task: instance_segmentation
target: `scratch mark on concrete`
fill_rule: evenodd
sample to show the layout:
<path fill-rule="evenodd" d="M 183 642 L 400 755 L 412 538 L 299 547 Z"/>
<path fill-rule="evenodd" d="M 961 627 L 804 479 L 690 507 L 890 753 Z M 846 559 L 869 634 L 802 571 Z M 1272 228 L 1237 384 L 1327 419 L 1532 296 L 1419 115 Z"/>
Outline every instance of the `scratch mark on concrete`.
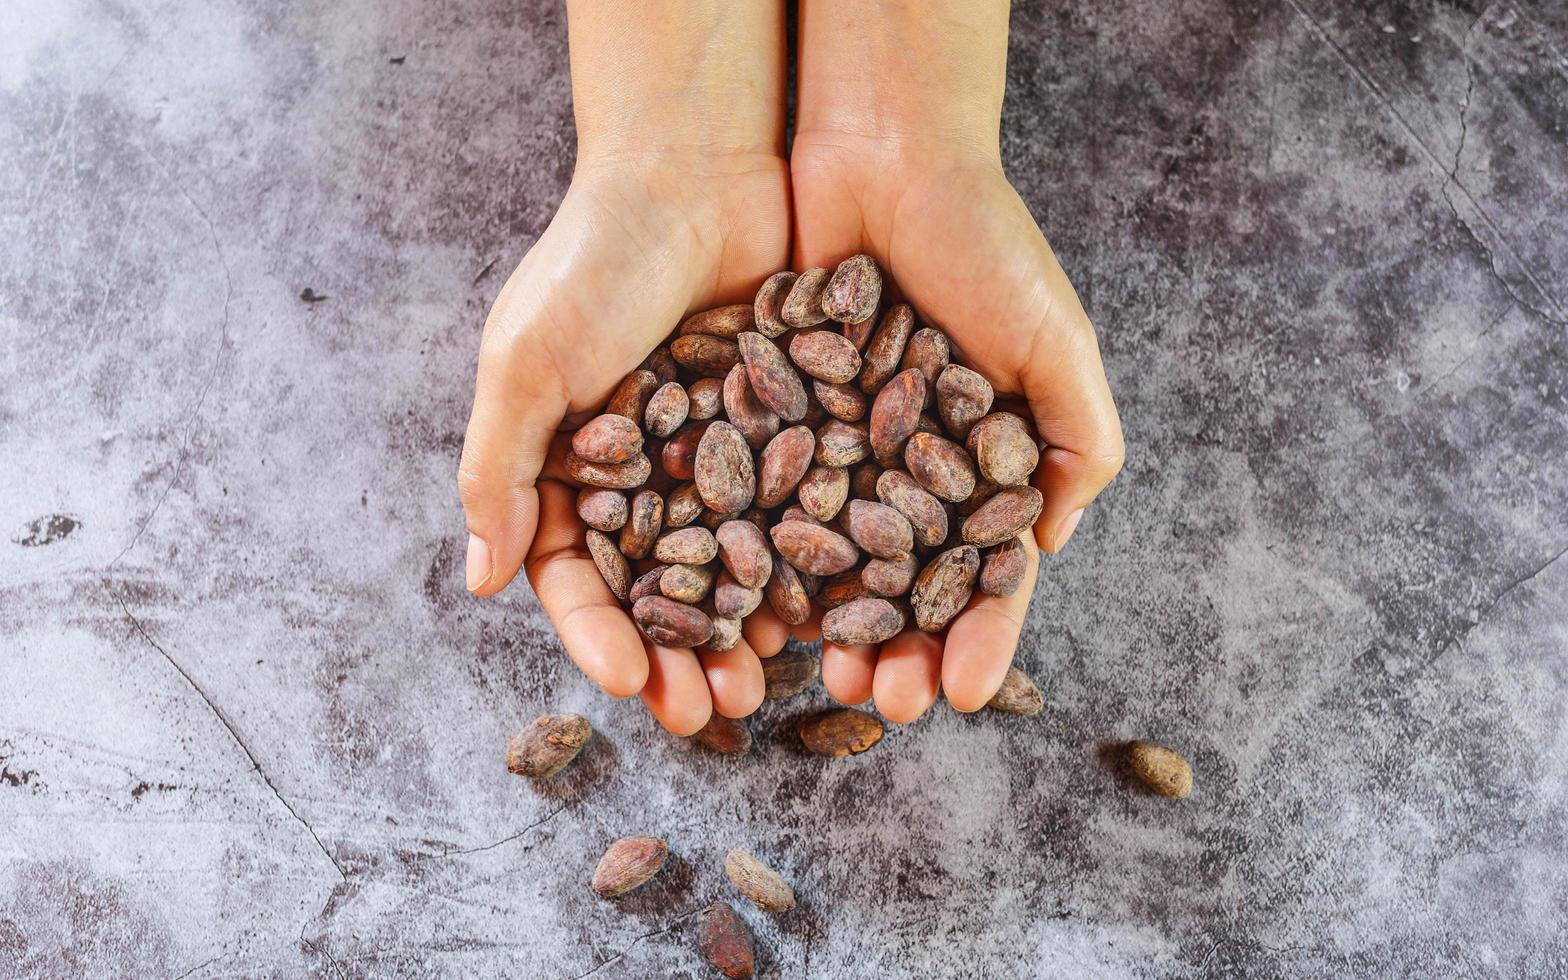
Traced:
<path fill-rule="evenodd" d="M 1475 620 L 1456 632 L 1439 651 L 1412 672 L 1412 676 L 1422 673 L 1456 647 L 1461 646 L 1464 639 L 1484 622 L 1492 611 L 1511 593 L 1536 578 L 1568 554 L 1568 545 L 1527 574 L 1517 579 L 1498 592 L 1478 613 Z"/>
<path fill-rule="evenodd" d="M 516 840 L 532 830 L 548 822 L 570 807 L 570 803 L 562 805 L 545 816 L 510 835 L 492 843 L 476 847 L 448 850 L 440 853 L 425 856 L 432 858 L 443 858 L 486 851 L 496 848 Z"/>
<path fill-rule="evenodd" d="M 670 932 L 682 922 L 700 913 L 703 909 L 699 909 L 680 914 L 663 928 L 646 933 L 635 938 L 619 952 L 608 958 L 586 972 L 573 976 L 568 980 L 581 980 L 621 960 L 638 944 L 647 939 Z"/>

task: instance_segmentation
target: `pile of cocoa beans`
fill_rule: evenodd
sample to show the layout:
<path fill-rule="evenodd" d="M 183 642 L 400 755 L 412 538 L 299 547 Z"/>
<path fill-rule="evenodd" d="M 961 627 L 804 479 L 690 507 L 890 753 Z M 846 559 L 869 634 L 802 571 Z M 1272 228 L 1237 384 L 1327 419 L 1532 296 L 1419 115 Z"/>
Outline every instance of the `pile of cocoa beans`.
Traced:
<path fill-rule="evenodd" d="M 907 627 L 940 632 L 969 602 L 975 590 L 1002 597 L 1020 587 L 1027 559 L 1018 538 L 1038 519 L 1044 500 L 1029 481 L 1040 460 L 1040 447 L 1029 424 L 1017 414 L 993 410 L 994 389 L 982 375 L 955 362 L 946 334 L 921 322 L 907 302 L 883 306 L 883 276 L 871 256 L 856 254 L 830 271 L 780 272 L 766 280 L 753 301 L 693 314 L 618 387 L 602 413 L 574 433 L 565 466 L 583 487 L 577 501 L 589 551 L 605 581 L 645 635 L 659 645 L 723 651 L 740 642 L 742 621 L 766 599 L 780 620 L 798 626 L 819 606 L 823 638 L 840 645 L 880 643 Z"/>

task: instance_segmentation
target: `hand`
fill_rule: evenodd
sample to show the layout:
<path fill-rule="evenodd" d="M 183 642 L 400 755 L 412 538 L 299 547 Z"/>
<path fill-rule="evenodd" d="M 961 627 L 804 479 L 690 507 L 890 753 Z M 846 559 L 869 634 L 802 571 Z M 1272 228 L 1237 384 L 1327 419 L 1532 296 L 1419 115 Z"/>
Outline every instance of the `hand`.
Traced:
<path fill-rule="evenodd" d="M 1066 544 L 1088 505 L 1122 467 L 1123 445 L 1117 414 L 1105 379 L 1094 333 L 1073 290 L 1026 207 L 1006 179 L 995 154 L 961 142 L 804 130 L 795 140 L 791 164 L 796 210 L 796 267 L 831 266 L 848 255 L 865 250 L 877 258 L 921 316 L 946 331 L 963 361 L 993 382 L 999 398 L 1022 396 L 1047 448 L 1033 482 L 1046 499 L 1032 542 L 1024 535 L 1029 567 L 1021 587 L 1006 599 L 979 595 L 942 635 L 908 630 L 878 648 L 823 646 L 823 684 L 837 699 L 854 705 L 874 696 L 877 709 L 895 723 L 913 720 L 934 703 L 939 687 L 959 711 L 977 711 L 996 692 L 1011 662 L 1035 582 L 1040 548 L 1053 554 Z"/>

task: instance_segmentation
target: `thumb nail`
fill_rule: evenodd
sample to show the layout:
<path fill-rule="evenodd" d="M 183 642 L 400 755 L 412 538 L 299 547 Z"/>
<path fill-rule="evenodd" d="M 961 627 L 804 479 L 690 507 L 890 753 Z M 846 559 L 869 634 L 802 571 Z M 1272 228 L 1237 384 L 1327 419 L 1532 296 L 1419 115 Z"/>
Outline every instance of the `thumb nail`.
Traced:
<path fill-rule="evenodd" d="M 470 532 L 466 556 L 466 586 L 471 591 L 475 591 L 488 582 L 492 574 L 492 561 L 490 549 L 484 540 Z"/>
<path fill-rule="evenodd" d="M 1077 527 L 1084 514 L 1084 508 L 1079 508 L 1067 516 L 1058 527 L 1053 539 L 1052 553 L 1058 553 L 1063 549 Z"/>

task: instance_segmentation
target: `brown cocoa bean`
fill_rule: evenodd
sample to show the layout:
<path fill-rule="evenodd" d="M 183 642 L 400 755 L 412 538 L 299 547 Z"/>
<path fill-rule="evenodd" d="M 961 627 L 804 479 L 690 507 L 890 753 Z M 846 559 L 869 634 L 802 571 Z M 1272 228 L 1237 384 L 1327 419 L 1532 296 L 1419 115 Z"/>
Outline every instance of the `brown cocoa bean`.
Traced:
<path fill-rule="evenodd" d="M 659 581 L 660 592 L 668 598 L 690 604 L 700 603 L 709 593 L 714 583 L 714 572 L 711 567 L 702 565 L 673 564 L 666 568 Z"/>
<path fill-rule="evenodd" d="M 738 343 L 753 393 L 762 404 L 785 421 L 798 421 L 805 416 L 807 409 L 807 395 L 801 379 L 784 355 L 772 341 L 756 332 L 748 332 L 740 335 Z"/>
<path fill-rule="evenodd" d="M 851 708 L 843 708 L 810 718 L 800 725 L 799 733 L 806 748 L 817 755 L 832 757 L 842 757 L 866 751 L 880 741 L 884 732 L 883 724 L 871 714 Z"/>
<path fill-rule="evenodd" d="M 641 559 L 646 557 L 663 525 L 663 500 L 651 490 L 642 490 L 635 495 L 630 503 L 628 520 L 620 535 L 619 549 L 628 559 Z"/>
<path fill-rule="evenodd" d="M 868 435 L 864 427 L 833 419 L 824 423 L 817 433 L 817 442 L 814 457 L 817 463 L 823 466 L 846 467 L 857 463 L 866 458 L 870 450 Z"/>
<path fill-rule="evenodd" d="M 850 383 L 832 384 L 818 380 L 813 380 L 813 392 L 818 402 L 828 414 L 844 422 L 855 422 L 864 417 L 866 410 L 866 400 L 864 395 Z"/>
<path fill-rule="evenodd" d="M 699 442 L 695 463 L 694 479 L 704 503 L 717 514 L 731 514 L 742 510 L 751 505 L 755 492 L 756 483 L 751 452 L 742 433 L 734 426 L 722 420 L 711 423 Z"/>
<path fill-rule="evenodd" d="M 828 318 L 821 308 L 821 296 L 831 275 L 825 268 L 811 268 L 800 274 L 793 283 L 780 309 L 780 319 L 791 328 L 811 327 L 822 322 Z"/>
<path fill-rule="evenodd" d="M 651 370 L 639 369 L 626 376 L 615 391 L 605 408 L 605 413 L 623 416 L 638 424 L 643 418 L 647 402 L 652 395 L 664 382 Z"/>
<path fill-rule="evenodd" d="M 943 368 L 936 381 L 936 399 L 938 411 L 947 430 L 956 441 L 966 439 L 974 424 L 990 411 L 994 398 L 994 389 L 982 375 L 962 365 L 950 364 Z"/>
<path fill-rule="evenodd" d="M 789 358 L 802 370 L 816 379 L 831 383 L 846 383 L 855 378 L 861 367 L 861 358 L 853 343 L 842 335 L 828 330 L 797 333 L 789 343 Z"/>
<path fill-rule="evenodd" d="M 701 517 L 704 511 L 703 502 L 694 482 L 686 482 L 671 491 L 666 502 L 664 517 L 665 526 L 670 529 L 680 529 L 690 525 Z"/>
<path fill-rule="evenodd" d="M 962 523 L 961 534 L 964 541 L 978 547 L 987 547 L 999 544 L 1015 537 L 1035 523 L 1043 508 L 1043 495 L 1032 486 L 1003 488 Z"/>
<path fill-rule="evenodd" d="M 836 532 L 817 524 L 798 521 L 785 521 L 773 527 L 770 533 L 774 546 L 793 567 L 808 574 L 825 576 L 835 574 L 854 566 L 858 561 L 859 553 L 853 542 Z"/>
<path fill-rule="evenodd" d="M 703 910 L 699 948 L 707 960 L 722 974 L 731 980 L 744 980 L 753 976 L 755 967 L 753 942 L 745 924 L 727 903 L 717 902 Z"/>
<path fill-rule="evenodd" d="M 576 714 L 554 714 L 541 716 L 516 734 L 509 743 L 507 765 L 509 772 L 534 779 L 553 777 L 576 757 L 592 733 L 592 727 L 586 718 Z"/>
<path fill-rule="evenodd" d="M 779 913 L 795 908 L 796 902 L 792 888 L 779 874 L 750 853 L 737 849 L 732 849 L 727 853 L 724 864 L 726 875 L 735 887 L 760 910 L 771 913 Z"/>
<path fill-rule="evenodd" d="M 605 852 L 594 872 L 591 884 L 592 890 L 602 898 L 615 898 L 643 885 L 662 869 L 668 854 L 667 842 L 650 836 L 638 836 L 619 839 Z"/>
<path fill-rule="evenodd" d="M 732 304 L 692 314 L 682 322 L 678 331 L 678 336 L 703 335 L 729 339 L 733 339 L 743 332 L 754 329 L 753 304 Z"/>
<path fill-rule="evenodd" d="M 723 380 L 718 378 L 699 378 L 688 387 L 688 417 L 693 420 L 706 420 L 714 418 L 722 408 L 722 396 Z"/>
<path fill-rule="evenodd" d="M 786 649 L 772 657 L 761 660 L 765 684 L 765 700 L 781 699 L 795 695 L 815 683 L 820 675 L 820 664 L 816 657 L 804 651 L 796 649 Z"/>
<path fill-rule="evenodd" d="M 926 380 L 918 369 L 903 370 L 887 383 L 876 396 L 870 410 L 869 437 L 872 450 L 878 461 L 884 465 L 893 465 L 906 442 L 917 430 L 926 396 Z"/>
<path fill-rule="evenodd" d="M 693 422 L 681 427 L 670 440 L 665 443 L 661 451 L 661 464 L 666 474 L 677 480 L 688 481 L 694 478 L 696 450 L 707 427 L 707 422 Z"/>
<path fill-rule="evenodd" d="M 723 652 L 736 648 L 742 637 L 740 618 L 732 618 L 712 616 L 713 631 L 708 640 L 696 648 L 698 653 Z"/>
<path fill-rule="evenodd" d="M 926 632 L 939 632 L 969 602 L 979 567 L 979 550 L 971 545 L 961 545 L 941 553 L 929 563 L 916 579 L 910 599 L 917 627 Z"/>
<path fill-rule="evenodd" d="M 571 440 L 572 452 L 587 463 L 612 464 L 622 463 L 637 455 L 643 445 L 643 434 L 636 422 L 617 414 L 603 414 L 592 419 L 574 433 Z"/>
<path fill-rule="evenodd" d="M 713 626 L 709 617 L 701 609 L 660 596 L 646 596 L 632 605 L 632 616 L 637 625 L 650 640 L 662 646 L 679 648 L 694 647 L 707 641 L 712 636 Z"/>
<path fill-rule="evenodd" d="M 816 440 L 811 430 L 803 425 L 797 425 L 783 431 L 773 438 L 763 450 L 759 461 L 755 502 L 758 507 L 771 508 L 784 503 L 793 493 L 812 463 Z"/>
<path fill-rule="evenodd" d="M 977 421 L 968 434 L 966 444 L 977 463 L 980 473 L 987 479 L 1003 487 L 1023 485 L 1027 483 L 1040 462 L 1040 452 L 1026 422 L 1019 416 L 1006 412 L 994 412 Z"/>
<path fill-rule="evenodd" d="M 705 509 L 701 516 L 701 525 L 711 532 L 716 532 L 720 526 L 728 520 L 737 519 L 738 513 L 721 513 Z"/>
<path fill-rule="evenodd" d="M 1145 741 L 1135 741 L 1128 744 L 1128 760 L 1133 773 L 1147 786 L 1160 795 L 1173 798 L 1184 798 L 1191 794 L 1193 786 L 1193 775 L 1187 760 L 1170 748 Z"/>
<path fill-rule="evenodd" d="M 900 560 L 872 559 L 861 570 L 861 579 L 870 593 L 888 598 L 905 595 L 910 591 L 919 568 L 918 558 L 912 554 Z"/>
<path fill-rule="evenodd" d="M 998 691 L 987 703 L 989 708 L 1009 713 L 1031 716 L 1038 714 L 1043 708 L 1043 696 L 1031 678 L 1015 666 L 1010 666 Z"/>
<path fill-rule="evenodd" d="M 744 365 L 738 365 L 725 377 L 723 391 L 725 412 L 729 422 L 739 431 L 751 449 L 760 451 L 780 431 L 780 417 L 761 402 L 752 389 L 748 372 Z"/>
<path fill-rule="evenodd" d="M 803 623 L 810 617 L 810 599 L 803 582 L 797 571 L 775 553 L 772 573 L 765 587 L 765 595 L 772 610 L 786 625 L 795 626 Z"/>
<path fill-rule="evenodd" d="M 819 605 L 827 611 L 854 600 L 867 597 L 870 593 L 862 581 L 858 570 L 852 568 L 824 580 L 814 598 Z"/>
<path fill-rule="evenodd" d="M 764 337 L 773 338 L 784 333 L 790 327 L 781 319 L 781 311 L 786 298 L 797 278 L 795 272 L 783 271 L 771 276 L 763 283 L 755 297 L 753 308 L 755 327 Z"/>
<path fill-rule="evenodd" d="M 843 324 L 842 329 L 843 336 L 850 341 L 858 352 L 863 353 L 868 345 L 871 336 L 876 326 L 875 317 L 869 317 L 861 322 L 848 322 Z"/>
<path fill-rule="evenodd" d="M 915 322 L 913 311 L 908 304 L 899 303 L 888 310 L 866 348 L 858 384 L 867 395 L 875 395 L 897 373 L 908 342 L 914 330 Z"/>
<path fill-rule="evenodd" d="M 576 509 L 579 516 L 588 526 L 602 532 L 610 532 L 620 529 L 628 519 L 628 503 L 626 497 L 617 491 L 594 488 L 585 488 L 579 491 L 576 502 Z"/>
<path fill-rule="evenodd" d="M 848 602 L 824 613 L 821 624 L 823 639 L 841 646 L 850 646 L 882 643 L 897 635 L 904 627 L 904 617 L 899 608 L 885 598 L 865 597 Z"/>
<path fill-rule="evenodd" d="M 974 490 L 975 475 L 971 459 L 960 446 L 942 437 L 918 431 L 908 439 L 905 447 L 904 458 L 908 471 L 920 485 L 938 498 L 953 502 L 965 500 Z"/>
<path fill-rule="evenodd" d="M 809 470 L 798 486 L 798 497 L 801 509 L 815 521 L 822 522 L 831 520 L 838 514 L 848 498 L 849 486 L 848 471 L 841 467 L 816 466 Z"/>
<path fill-rule="evenodd" d="M 742 619 L 752 613 L 762 603 L 763 591 L 761 587 L 749 588 L 737 582 L 727 569 L 718 573 L 713 590 L 715 612 L 719 617 Z M 769 561 L 771 566 L 771 555 Z"/>
<path fill-rule="evenodd" d="M 590 529 L 586 531 L 586 544 L 590 554 L 603 580 L 618 600 L 627 603 L 631 582 L 631 571 L 628 562 L 608 536 L 596 530 Z"/>
<path fill-rule="evenodd" d="M 659 438 L 669 437 L 686 421 L 689 407 L 689 400 L 686 390 L 678 383 L 672 381 L 660 387 L 649 400 L 644 416 L 644 423 L 649 433 Z"/>
<path fill-rule="evenodd" d="M 706 725 L 691 737 L 712 750 L 728 755 L 744 755 L 749 753 L 753 740 L 745 721 L 727 718 L 714 711 Z"/>
<path fill-rule="evenodd" d="M 865 254 L 858 254 L 845 260 L 838 265 L 825 287 L 821 300 L 822 311 L 832 319 L 845 323 L 864 321 L 874 316 L 881 295 L 882 277 L 874 258 Z"/>
<path fill-rule="evenodd" d="M 1015 537 L 989 550 L 983 555 L 978 584 L 980 591 L 986 594 L 999 597 L 1010 596 L 1019 588 L 1027 570 L 1027 554 L 1020 539 Z"/>
<path fill-rule="evenodd" d="M 927 491 L 909 474 L 901 470 L 890 469 L 883 472 L 877 483 L 877 495 L 881 502 L 894 508 L 910 522 L 917 542 L 924 547 L 938 547 L 946 541 L 949 525 L 946 511 L 939 500 Z"/>
<path fill-rule="evenodd" d="M 717 542 L 712 532 L 702 527 L 689 527 L 669 532 L 656 539 L 653 550 L 654 558 L 658 561 L 669 564 L 680 564 L 701 565 L 713 560 L 718 554 Z"/>
<path fill-rule="evenodd" d="M 826 527 L 826 523 L 812 516 L 798 503 L 787 506 L 780 515 L 779 521 L 798 520 L 820 524 Z"/>
<path fill-rule="evenodd" d="M 569 452 L 565 458 L 565 467 L 570 478 L 578 483 L 599 488 L 624 490 L 638 487 L 647 481 L 652 472 L 651 461 L 640 452 L 624 462 L 611 464 L 594 463 Z"/>
<path fill-rule="evenodd" d="M 993 496 L 1002 489 L 1000 486 L 982 477 L 977 477 L 974 490 L 969 497 L 958 503 L 956 510 L 961 517 L 969 517 Z"/>
<path fill-rule="evenodd" d="M 677 379 L 678 367 L 667 346 L 657 347 L 640 365 L 638 369 L 652 371 L 661 383 L 668 383 Z"/>
<path fill-rule="evenodd" d="M 895 509 L 879 502 L 855 499 L 848 501 L 845 525 L 851 539 L 871 557 L 899 561 L 909 556 L 914 546 L 912 527 L 909 521 Z"/>
<path fill-rule="evenodd" d="M 765 584 L 772 571 L 772 561 L 763 532 L 749 520 L 729 520 L 720 525 L 715 533 L 718 554 L 723 564 L 737 582 L 749 588 L 760 588 Z"/>
<path fill-rule="evenodd" d="M 928 413 L 921 413 L 917 419 L 915 428 L 915 432 L 923 432 L 934 435 L 945 436 L 946 432 L 940 423 Z"/>
<path fill-rule="evenodd" d="M 928 396 L 934 392 L 937 378 L 950 361 L 950 350 L 948 338 L 940 331 L 930 327 L 917 330 L 909 339 L 900 362 L 900 371 L 918 367 L 926 379 Z"/>
<path fill-rule="evenodd" d="M 671 352 L 678 364 L 697 374 L 709 377 L 722 378 L 740 361 L 739 348 L 736 340 L 700 334 L 690 334 L 677 338 L 671 345 Z"/>
<path fill-rule="evenodd" d="M 655 566 L 642 574 L 633 582 L 628 595 L 628 602 L 635 604 L 640 599 L 646 596 L 662 595 L 660 584 L 663 573 L 668 566 L 660 564 Z"/>

